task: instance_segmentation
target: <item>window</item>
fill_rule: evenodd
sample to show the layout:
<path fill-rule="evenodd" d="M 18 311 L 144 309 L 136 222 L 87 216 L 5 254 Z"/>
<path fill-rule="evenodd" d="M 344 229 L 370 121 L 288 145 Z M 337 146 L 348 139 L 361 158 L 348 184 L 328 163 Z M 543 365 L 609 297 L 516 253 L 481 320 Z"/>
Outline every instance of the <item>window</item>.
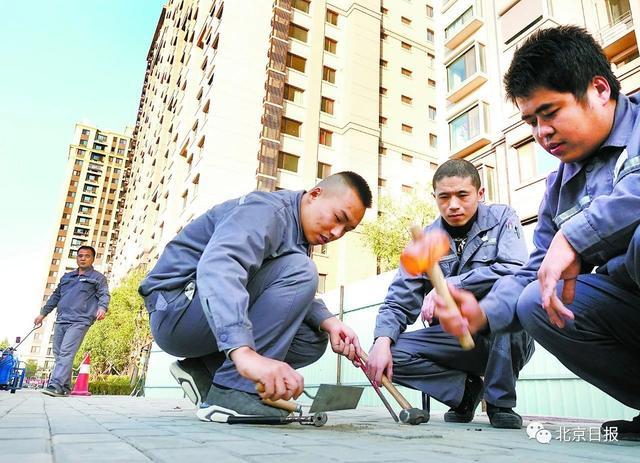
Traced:
<path fill-rule="evenodd" d="M 412 75 L 412 71 L 406 68 L 401 68 L 401 74 L 407 77 L 411 77 Z"/>
<path fill-rule="evenodd" d="M 277 168 L 285 170 L 292 172 L 298 172 L 299 157 L 295 155 L 288 153 L 280 151 L 278 154 L 278 163 Z"/>
<path fill-rule="evenodd" d="M 87 173 L 86 176 L 86 181 L 95 182 L 97 183 L 98 182 L 99 176 L 94 174 Z"/>
<path fill-rule="evenodd" d="M 330 114 L 334 114 L 334 100 L 331 99 L 326 97 L 322 97 L 321 100 L 321 111 Z"/>
<path fill-rule="evenodd" d="M 403 193 L 411 193 L 413 191 L 413 187 L 409 185 L 405 185 L 403 184 L 401 188 Z"/>
<path fill-rule="evenodd" d="M 57 236 L 57 241 L 60 242 L 64 242 L 65 240 L 65 236 L 63 235 L 61 236 Z"/>
<path fill-rule="evenodd" d="M 331 68 L 327 66 L 323 66 L 323 80 L 330 83 L 335 83 L 336 71 L 336 70 Z"/>
<path fill-rule="evenodd" d="M 606 2 L 608 18 L 610 26 L 615 24 L 621 21 L 625 15 L 629 13 L 631 9 L 629 0 L 608 0 Z"/>
<path fill-rule="evenodd" d="M 339 14 L 334 11 L 327 9 L 326 12 L 326 22 L 330 24 L 335 25 L 337 26 L 338 20 L 338 15 Z"/>
<path fill-rule="evenodd" d="M 317 293 L 323 293 L 325 292 L 326 284 L 327 274 L 321 274 L 320 272 L 319 276 Z"/>
<path fill-rule="evenodd" d="M 192 182 L 193 184 L 193 195 L 191 196 L 195 197 L 197 194 L 199 186 L 200 174 L 197 174 L 194 178 Z"/>
<path fill-rule="evenodd" d="M 435 88 L 436 86 L 436 81 L 432 79 L 428 79 L 428 86 Z"/>
<path fill-rule="evenodd" d="M 388 34 L 384 33 L 386 32 L 381 31 L 380 34 L 380 39 L 384 41 L 386 41 L 388 38 Z"/>
<path fill-rule="evenodd" d="M 380 87 L 379 89 L 379 93 L 382 95 L 387 95 L 387 89 L 383 87 Z"/>
<path fill-rule="evenodd" d="M 473 139 L 479 136 L 483 130 L 486 131 L 488 127 L 488 121 L 487 106 L 484 104 L 480 105 L 478 104 L 469 109 L 449 122 L 449 131 L 451 147 L 453 151 L 457 151 L 469 143 Z"/>
<path fill-rule="evenodd" d="M 408 42 L 401 41 L 401 46 L 404 50 L 411 51 L 412 49 L 412 48 L 411 44 L 407 43 Z"/>
<path fill-rule="evenodd" d="M 94 202 L 95 198 L 94 196 L 86 195 L 83 194 L 81 197 L 81 201 L 90 204 Z"/>
<path fill-rule="evenodd" d="M 406 133 L 412 133 L 413 129 L 413 127 L 411 126 L 406 124 L 402 124 L 402 131 Z"/>
<path fill-rule="evenodd" d="M 60 261 L 59 259 L 52 259 L 51 264 L 54 265 L 59 265 Z"/>
<path fill-rule="evenodd" d="M 88 136 L 90 134 L 90 130 L 86 129 L 83 129 L 82 131 L 82 135 Z"/>
<path fill-rule="evenodd" d="M 75 166 L 82 166 L 83 162 L 82 160 L 76 159 L 74 163 Z"/>
<path fill-rule="evenodd" d="M 77 149 L 77 156 L 80 157 L 84 157 L 84 156 L 86 152 L 85 150 L 81 149 Z M 82 162 L 81 160 L 80 163 Z"/>
<path fill-rule="evenodd" d="M 380 62 L 380 66 L 383 68 L 387 68 L 388 66 L 388 61 L 386 60 L 381 59 Z"/>
<path fill-rule="evenodd" d="M 532 140 L 522 145 L 516 147 L 519 169 L 520 182 L 522 183 L 546 174 L 556 169 L 559 163 L 558 160 L 548 153 L 535 142 Z"/>
<path fill-rule="evenodd" d="M 104 162 L 104 155 L 98 153 L 92 152 L 90 158 L 93 161 Z"/>
<path fill-rule="evenodd" d="M 93 149 L 101 151 L 105 151 L 107 150 L 107 146 L 103 144 L 98 143 L 94 143 L 93 145 Z"/>
<path fill-rule="evenodd" d="M 382 125 L 387 125 L 387 118 L 383 116 L 380 116 L 379 119 L 379 123 Z"/>
<path fill-rule="evenodd" d="M 291 136 L 300 137 L 300 128 L 302 123 L 289 118 L 283 117 L 281 127 L 282 132 L 286 134 Z"/>
<path fill-rule="evenodd" d="M 426 7 L 426 13 L 427 17 L 432 18 L 434 17 L 434 10 L 432 6 L 427 4 Z"/>
<path fill-rule="evenodd" d="M 293 0 L 292 4 L 293 8 L 303 12 L 307 13 L 309 12 L 310 2 L 309 0 Z"/>
<path fill-rule="evenodd" d="M 413 156 L 412 156 L 408 154 L 402 153 L 401 157 L 402 161 L 408 163 L 412 163 L 413 161 Z"/>
<path fill-rule="evenodd" d="M 331 165 L 325 163 L 319 162 L 317 164 L 317 178 L 320 179 L 324 179 L 330 175 L 331 175 Z"/>
<path fill-rule="evenodd" d="M 290 85 L 285 83 L 284 92 L 284 99 L 298 104 L 302 104 L 302 98 L 304 90 Z"/>
<path fill-rule="evenodd" d="M 97 133 L 96 136 L 96 140 L 99 142 L 105 142 L 107 141 L 107 137 L 103 134 Z"/>
<path fill-rule="evenodd" d="M 86 217 L 82 217 L 81 216 L 77 217 L 76 223 L 80 224 L 84 224 L 86 225 L 90 224 L 91 219 Z"/>
<path fill-rule="evenodd" d="M 378 178 L 378 186 L 382 188 L 386 187 L 387 183 L 387 180 L 382 178 Z"/>
<path fill-rule="evenodd" d="M 55 247 L 54 249 L 54 253 L 57 254 L 58 254 L 62 253 L 63 249 L 62 247 Z"/>
<path fill-rule="evenodd" d="M 450 25 L 445 28 L 445 39 L 449 39 L 451 37 L 468 22 L 472 18 L 473 14 L 473 6 L 470 6 L 465 12 L 453 21 Z"/>
<path fill-rule="evenodd" d="M 411 105 L 413 100 L 411 97 L 405 95 L 401 95 L 401 99 L 402 103 L 406 104 Z"/>
<path fill-rule="evenodd" d="M 494 167 L 484 164 L 477 166 L 478 173 L 481 179 L 481 185 L 485 187 L 485 197 L 487 201 L 492 202 L 496 201 L 496 192 L 495 171 Z"/>
<path fill-rule="evenodd" d="M 319 143 L 322 145 L 330 147 L 332 146 L 332 138 L 333 132 L 321 128 L 319 134 Z"/>
<path fill-rule="evenodd" d="M 306 43 L 308 39 L 308 30 L 304 28 L 293 23 L 289 23 L 289 37 Z"/>
<path fill-rule="evenodd" d="M 428 42 L 433 43 L 434 41 L 434 31 L 430 29 L 427 29 L 427 40 Z"/>
<path fill-rule="evenodd" d="M 306 59 L 297 55 L 288 52 L 287 57 L 287 61 L 286 63 L 287 67 L 294 69 L 300 72 L 305 72 L 306 63 Z"/>
<path fill-rule="evenodd" d="M 429 119 L 432 120 L 432 121 L 436 119 L 437 111 L 435 107 L 431 106 L 430 105 L 428 109 Z"/>
<path fill-rule="evenodd" d="M 188 189 L 185 189 L 183 193 L 181 197 L 182 197 L 182 208 L 185 209 L 188 203 Z"/>
<path fill-rule="evenodd" d="M 74 247 L 79 247 L 85 244 L 87 242 L 84 240 L 73 238 L 71 242 L 71 246 Z"/>
<path fill-rule="evenodd" d="M 87 237 L 88 235 L 89 237 L 89 229 L 80 227 L 75 227 L 74 230 L 74 235 L 83 236 Z"/>
<path fill-rule="evenodd" d="M 412 21 L 411 19 L 404 16 L 402 16 L 401 19 L 402 24 L 407 25 L 407 26 L 411 25 Z"/>
<path fill-rule="evenodd" d="M 485 63 L 484 46 L 476 44 L 457 58 L 447 66 L 447 80 L 448 92 L 457 88 L 470 77 L 478 72 L 485 72 Z"/>
<path fill-rule="evenodd" d="M 430 68 L 434 68 L 435 64 L 435 57 L 433 54 L 429 53 L 427 53 L 427 66 Z"/>
<path fill-rule="evenodd" d="M 68 225 L 64 224 L 62 224 L 61 226 L 60 224 L 59 230 L 66 230 L 68 229 Z"/>
<path fill-rule="evenodd" d="M 31 353 L 36 354 L 40 352 L 40 346 L 32 346 L 31 349 Z"/>
<path fill-rule="evenodd" d="M 337 41 L 334 40 L 327 37 L 325 37 L 324 44 L 324 50 L 331 53 L 336 54 L 337 46 Z"/>
<path fill-rule="evenodd" d="M 73 203 L 71 202 L 65 202 L 65 208 L 71 208 L 73 207 Z"/>
<path fill-rule="evenodd" d="M 75 258 L 77 255 L 77 250 L 71 249 L 69 252 L 68 257 L 71 258 Z"/>
<path fill-rule="evenodd" d="M 387 153 L 387 148 L 382 146 L 379 146 L 379 150 L 378 151 L 379 155 L 381 155 L 385 156 Z"/>
<path fill-rule="evenodd" d="M 429 136 L 429 144 L 431 148 L 437 148 L 437 136 L 434 134 L 430 133 Z"/>
<path fill-rule="evenodd" d="M 388 9 L 384 7 L 381 7 L 381 12 L 383 15 L 387 15 L 388 13 Z"/>

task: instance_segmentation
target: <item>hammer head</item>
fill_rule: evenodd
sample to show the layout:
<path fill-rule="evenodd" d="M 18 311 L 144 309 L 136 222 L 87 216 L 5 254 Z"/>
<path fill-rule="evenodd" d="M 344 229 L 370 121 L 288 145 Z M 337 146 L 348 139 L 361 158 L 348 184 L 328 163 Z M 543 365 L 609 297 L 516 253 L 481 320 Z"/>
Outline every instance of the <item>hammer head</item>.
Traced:
<path fill-rule="evenodd" d="M 416 425 L 423 423 L 427 423 L 430 418 L 429 412 L 428 411 L 415 408 L 405 409 L 401 411 L 399 417 L 401 422 L 405 424 Z"/>
<path fill-rule="evenodd" d="M 447 236 L 442 230 L 435 230 L 425 234 L 418 228 L 412 228 L 413 240 L 406 246 L 401 255 L 401 264 L 408 273 L 412 275 L 417 275 L 425 272 L 438 262 L 441 258 L 449 253 L 449 241 Z"/>

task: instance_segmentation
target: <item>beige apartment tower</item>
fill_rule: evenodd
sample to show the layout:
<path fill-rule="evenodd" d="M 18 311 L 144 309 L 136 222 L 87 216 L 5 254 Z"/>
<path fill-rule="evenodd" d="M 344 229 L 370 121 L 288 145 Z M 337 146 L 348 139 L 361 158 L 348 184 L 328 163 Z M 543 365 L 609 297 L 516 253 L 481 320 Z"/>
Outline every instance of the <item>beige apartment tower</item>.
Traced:
<path fill-rule="evenodd" d="M 331 173 L 350 169 L 366 177 L 374 193 L 401 197 L 428 184 L 437 162 L 435 47 L 434 9 L 427 1 L 385 0 L 288 0 L 241 2 L 228 0 L 170 0 L 164 7 L 150 47 L 135 132 L 136 145 L 130 168 L 130 180 L 113 263 L 113 281 L 117 281 L 135 266 L 154 264 L 164 247 L 184 225 L 214 205 L 253 190 L 306 189 Z M 376 262 L 355 231 L 336 243 L 314 248 L 314 257 L 320 276 L 320 292 L 375 274 Z M 366 218 L 375 218 L 375 207 Z"/>
<path fill-rule="evenodd" d="M 438 95 L 438 107 L 443 109 L 440 121 L 440 135 L 448 157 L 455 158 L 463 157 L 473 162 L 480 168 L 490 201 L 508 203 L 516 209 L 524 223 L 529 243 L 537 218 L 538 207 L 544 191 L 546 177 L 559 163 L 534 142 L 530 129 L 520 118 L 517 108 L 505 100 L 502 78 L 518 45 L 537 29 L 565 24 L 575 24 L 586 28 L 599 41 L 610 60 L 625 93 L 630 94 L 640 89 L 640 61 L 638 51 L 640 36 L 640 0 L 450 0 L 443 3 L 439 24 L 438 58 L 444 65 L 440 70 L 440 80 L 444 83 Z"/>
<path fill-rule="evenodd" d="M 80 246 L 89 245 L 96 249 L 95 269 L 108 275 L 111 259 L 109 252 L 120 197 L 122 192 L 124 169 L 130 146 L 130 135 L 102 130 L 83 124 L 76 124 L 72 143 L 69 148 L 65 183 L 64 198 L 60 206 L 59 215 L 60 219 L 55 234 L 48 275 L 41 304 L 45 303 L 56 287 L 62 275 L 77 268 L 75 257 Z M 29 345 L 25 346 L 23 357 L 25 361 L 32 359 L 37 361 L 40 366 L 47 370 L 53 366 L 52 339 L 56 311 L 44 319 L 42 328 L 38 329 L 28 341 Z"/>

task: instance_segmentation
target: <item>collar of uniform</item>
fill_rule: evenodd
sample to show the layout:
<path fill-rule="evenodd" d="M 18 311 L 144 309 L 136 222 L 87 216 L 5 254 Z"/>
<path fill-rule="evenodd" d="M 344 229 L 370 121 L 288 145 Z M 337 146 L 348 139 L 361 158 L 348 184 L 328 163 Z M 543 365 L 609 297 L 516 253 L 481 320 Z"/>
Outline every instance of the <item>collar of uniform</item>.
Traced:
<path fill-rule="evenodd" d="M 94 271 L 94 267 L 92 266 L 91 265 L 83 274 L 84 276 L 88 276 L 90 274 Z M 81 274 L 79 272 L 79 268 L 76 268 L 74 271 L 75 274 L 77 275 Z"/>
<path fill-rule="evenodd" d="M 637 105 L 632 104 L 629 98 L 621 92 L 617 99 L 613 125 L 610 134 L 600 147 L 594 154 L 596 156 L 604 150 L 608 150 L 612 148 L 622 148 L 626 146 L 632 133 L 637 111 Z M 582 160 L 571 163 L 565 163 L 562 172 L 562 184 L 563 186 L 570 180 L 586 165 L 590 162 L 593 155 Z"/>
<path fill-rule="evenodd" d="M 498 224 L 498 219 L 491 210 L 490 207 L 483 203 L 479 203 L 477 217 L 467 236 L 469 240 L 478 234 L 493 227 Z M 442 217 L 440 216 L 434 221 L 433 226 L 441 229 L 446 232 L 446 228 L 444 226 Z"/>
<path fill-rule="evenodd" d="M 298 232 L 297 244 L 301 245 L 310 246 L 305 236 L 301 220 L 301 203 L 303 195 L 306 193 L 306 190 L 294 191 L 292 201 L 294 205 L 293 212 L 294 219 L 296 223 Z"/>

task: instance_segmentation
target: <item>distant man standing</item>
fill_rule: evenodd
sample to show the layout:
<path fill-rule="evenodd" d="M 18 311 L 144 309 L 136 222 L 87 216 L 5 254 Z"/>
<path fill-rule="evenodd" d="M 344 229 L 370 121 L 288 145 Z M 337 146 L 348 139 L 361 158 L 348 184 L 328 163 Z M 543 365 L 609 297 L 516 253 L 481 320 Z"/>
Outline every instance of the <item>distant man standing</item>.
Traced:
<path fill-rule="evenodd" d="M 53 342 L 53 351 L 55 359 L 55 365 L 48 386 L 42 393 L 56 397 L 66 397 L 70 391 L 71 375 L 74 357 L 88 330 L 95 320 L 102 320 L 105 316 L 110 298 L 107 281 L 104 275 L 94 269 L 92 265 L 95 258 L 95 249 L 90 246 L 81 246 L 78 250 L 76 259 L 78 266 L 76 270 L 66 273 L 34 321 L 38 326 L 52 310 L 57 307 L 57 314 Z"/>

